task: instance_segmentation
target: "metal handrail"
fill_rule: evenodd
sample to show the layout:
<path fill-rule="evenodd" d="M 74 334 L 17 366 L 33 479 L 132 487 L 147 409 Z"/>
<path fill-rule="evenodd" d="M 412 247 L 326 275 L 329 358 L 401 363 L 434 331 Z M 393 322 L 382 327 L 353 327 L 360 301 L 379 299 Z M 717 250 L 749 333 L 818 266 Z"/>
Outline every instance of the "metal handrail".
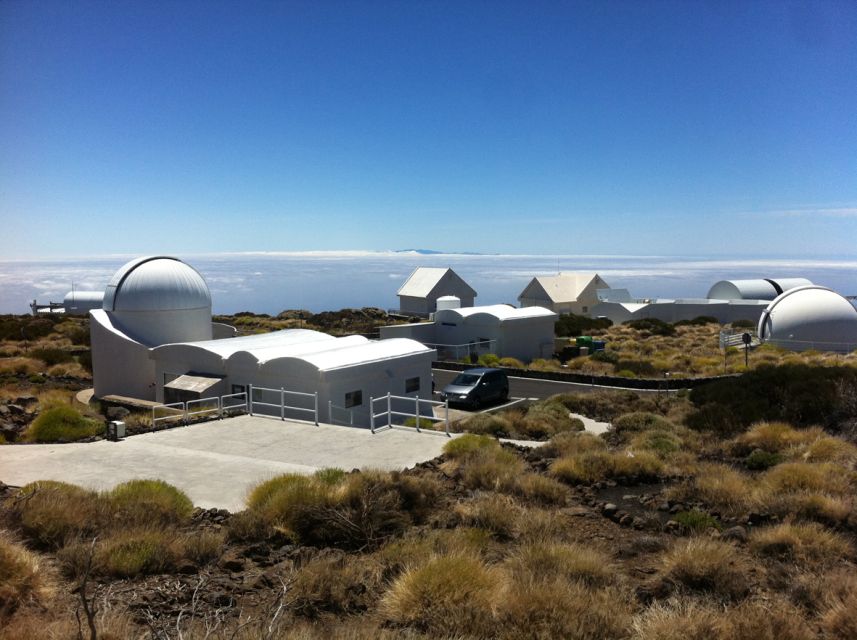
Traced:
<path fill-rule="evenodd" d="M 219 416 L 221 415 L 221 405 L 220 398 L 216 396 L 212 397 L 190 400 L 185 402 L 185 422 L 192 416 L 206 414 L 214 412 Z M 193 412 L 190 411 L 190 404 L 201 404 L 205 402 L 209 402 L 214 400 L 215 404 L 214 408 L 203 409 Z"/>
<path fill-rule="evenodd" d="M 178 402 L 174 403 L 167 403 L 155 405 L 152 408 L 152 424 L 154 428 L 158 421 L 164 421 L 172 419 L 179 418 L 182 422 L 186 421 L 187 406 L 185 402 Z M 171 407 L 181 407 L 181 415 L 170 415 L 159 417 L 156 416 L 156 409 L 170 408 Z"/>
<path fill-rule="evenodd" d="M 337 424 L 336 420 L 334 416 L 334 409 L 341 411 L 346 413 L 348 417 L 348 426 L 354 426 L 354 412 L 347 408 L 336 405 L 331 401 L 328 401 L 328 419 L 330 420 L 330 424 Z"/>
<path fill-rule="evenodd" d="M 246 412 L 247 410 L 247 392 L 240 392 L 238 393 L 224 395 L 220 397 L 221 402 L 220 413 L 221 420 L 226 411 L 243 407 Z M 228 405 L 224 402 L 228 398 L 234 398 L 239 397 L 244 397 L 244 401 L 236 404 Z"/>
<path fill-rule="evenodd" d="M 444 432 L 449 438 L 449 412 L 448 399 L 443 402 L 424 399 L 420 399 L 419 396 L 395 396 L 389 393 L 387 395 L 376 398 L 370 397 L 370 428 L 373 434 L 380 428 L 376 426 L 376 419 L 387 416 L 387 424 L 382 427 L 393 428 L 392 416 L 413 417 L 416 422 L 416 431 L 421 432 L 420 423 L 421 419 L 437 422 L 445 422 Z M 445 410 L 445 416 L 441 418 L 420 414 L 420 403 L 424 403 L 430 406 L 443 406 Z M 392 401 L 394 400 L 414 401 L 414 413 L 392 410 Z M 375 414 L 375 402 L 386 399 L 387 405 L 386 410 Z"/>
<path fill-rule="evenodd" d="M 319 426 L 318 409 L 318 392 L 310 393 L 284 390 L 284 388 L 277 389 L 261 387 L 255 387 L 252 385 L 248 385 L 248 409 L 249 415 L 253 416 L 253 407 L 256 405 L 274 407 L 280 407 L 280 420 L 285 420 L 285 410 L 308 412 L 313 414 L 314 425 Z M 286 394 L 302 397 L 312 397 L 314 400 L 314 406 L 312 409 L 304 407 L 285 405 L 285 399 Z M 280 394 L 280 404 L 262 402 L 253 399 L 253 390 L 268 391 Z"/>

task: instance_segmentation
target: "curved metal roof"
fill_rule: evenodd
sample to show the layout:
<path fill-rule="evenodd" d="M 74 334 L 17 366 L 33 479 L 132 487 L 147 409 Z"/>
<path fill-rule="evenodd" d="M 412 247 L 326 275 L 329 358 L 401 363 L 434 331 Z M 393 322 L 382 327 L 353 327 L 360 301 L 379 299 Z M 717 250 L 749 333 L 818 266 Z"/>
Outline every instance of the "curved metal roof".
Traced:
<path fill-rule="evenodd" d="M 771 302 L 761 316 L 758 327 L 758 336 L 764 341 L 769 341 L 794 350 L 814 349 L 840 351 L 849 351 L 857 347 L 857 308 L 848 300 L 833 290 L 820 286 L 812 285 L 788 290 Z"/>
<path fill-rule="evenodd" d="M 149 256 L 129 261 L 116 272 L 107 286 L 104 294 L 103 309 L 109 311 L 165 311 L 211 308 L 211 298 L 209 290 L 203 278 L 194 268 L 178 259 L 170 256 Z"/>
<path fill-rule="evenodd" d="M 810 280 L 803 278 L 761 278 L 759 279 L 725 280 L 715 283 L 708 292 L 707 298 L 711 299 L 734 300 L 742 299 L 751 300 L 772 300 L 784 292 L 794 288 L 814 285 Z"/>
<path fill-rule="evenodd" d="M 542 307 L 535 306 L 529 307 L 517 308 L 502 304 L 451 309 L 446 309 L 436 312 L 435 319 L 441 314 L 455 314 L 462 318 L 462 319 L 479 315 L 485 315 L 497 321 L 502 321 L 533 318 L 544 317 L 556 317 L 557 314 L 550 310 Z"/>

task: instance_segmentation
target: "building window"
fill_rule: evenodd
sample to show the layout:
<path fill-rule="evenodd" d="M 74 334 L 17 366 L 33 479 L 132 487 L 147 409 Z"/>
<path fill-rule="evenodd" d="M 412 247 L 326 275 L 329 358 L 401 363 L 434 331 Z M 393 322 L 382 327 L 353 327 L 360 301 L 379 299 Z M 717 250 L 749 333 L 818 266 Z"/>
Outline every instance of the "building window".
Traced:
<path fill-rule="evenodd" d="M 418 392 L 420 389 L 420 377 L 413 377 L 405 380 L 405 393 L 409 393 Z"/>
<path fill-rule="evenodd" d="M 583 313 L 587 313 L 588 312 L 588 308 L 587 306 L 583 306 L 582 309 Z"/>
<path fill-rule="evenodd" d="M 360 390 L 345 393 L 345 408 L 349 408 L 362 405 L 362 391 Z"/>
<path fill-rule="evenodd" d="M 243 385 L 238 385 L 234 384 L 232 385 L 231 386 L 231 394 L 236 394 L 245 393 L 247 388 Z"/>

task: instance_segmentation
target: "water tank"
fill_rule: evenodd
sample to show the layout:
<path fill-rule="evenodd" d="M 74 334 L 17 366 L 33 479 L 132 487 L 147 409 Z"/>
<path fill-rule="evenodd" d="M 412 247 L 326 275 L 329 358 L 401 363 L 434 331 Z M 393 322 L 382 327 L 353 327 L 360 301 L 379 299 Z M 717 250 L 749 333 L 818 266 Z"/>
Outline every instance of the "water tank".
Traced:
<path fill-rule="evenodd" d="M 445 310 L 450 309 L 457 309 L 461 308 L 461 299 L 456 296 L 442 296 L 437 299 L 437 311 Z"/>

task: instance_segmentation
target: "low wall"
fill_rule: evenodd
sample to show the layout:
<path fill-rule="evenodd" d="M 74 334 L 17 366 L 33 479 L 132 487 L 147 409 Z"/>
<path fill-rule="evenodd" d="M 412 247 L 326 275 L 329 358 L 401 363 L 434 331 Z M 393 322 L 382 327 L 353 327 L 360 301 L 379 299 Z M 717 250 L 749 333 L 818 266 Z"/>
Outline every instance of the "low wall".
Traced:
<path fill-rule="evenodd" d="M 741 374 L 733 374 L 720 376 L 691 378 L 628 378 L 613 376 L 592 375 L 573 372 L 539 371 L 498 366 L 494 367 L 503 371 L 509 376 L 514 377 L 574 383 L 610 387 L 620 387 L 645 390 L 670 389 L 688 389 L 693 388 L 716 381 L 728 378 L 737 377 Z M 462 371 L 479 365 L 467 364 L 445 361 L 434 361 L 431 368 L 452 371 Z"/>

